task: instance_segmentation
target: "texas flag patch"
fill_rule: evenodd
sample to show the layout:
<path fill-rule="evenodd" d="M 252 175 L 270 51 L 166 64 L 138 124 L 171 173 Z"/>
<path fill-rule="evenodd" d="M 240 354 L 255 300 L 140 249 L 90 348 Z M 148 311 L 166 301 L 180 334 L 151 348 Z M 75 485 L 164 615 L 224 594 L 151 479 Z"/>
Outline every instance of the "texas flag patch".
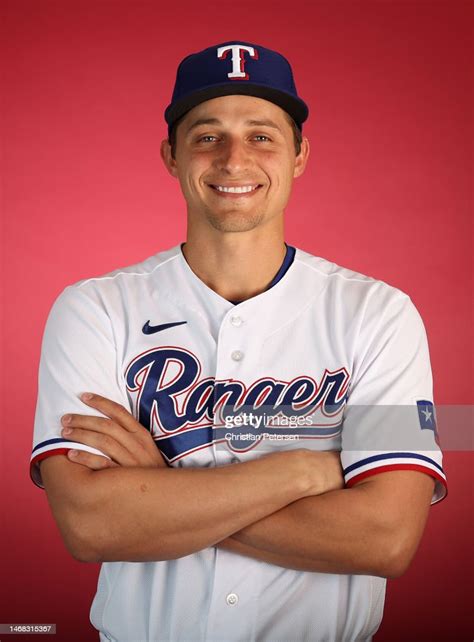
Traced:
<path fill-rule="evenodd" d="M 427 400 L 417 400 L 417 404 L 419 420 L 421 429 L 428 429 L 432 430 L 436 434 L 437 433 L 434 406 L 432 402 Z"/>

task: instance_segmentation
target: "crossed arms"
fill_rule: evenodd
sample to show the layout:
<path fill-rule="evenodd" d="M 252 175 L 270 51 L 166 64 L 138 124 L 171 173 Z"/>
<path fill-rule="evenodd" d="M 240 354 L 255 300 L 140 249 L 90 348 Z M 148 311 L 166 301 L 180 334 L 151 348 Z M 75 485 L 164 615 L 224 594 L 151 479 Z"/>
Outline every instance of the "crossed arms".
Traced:
<path fill-rule="evenodd" d="M 41 461 L 41 472 L 50 505 L 68 550 L 79 561 L 154 561 L 179 558 L 212 545 L 284 567 L 309 571 L 398 577 L 407 569 L 420 541 L 426 521 L 435 482 L 429 475 L 417 471 L 403 470 L 387 472 L 366 478 L 351 488 L 344 488 L 338 453 L 297 450 L 273 453 L 248 462 L 213 468 L 171 468 L 166 465 L 149 432 L 123 407 L 96 394 L 85 403 L 107 417 L 72 414 L 67 438 L 98 448 L 112 460 L 81 451 L 76 455 L 56 455 Z"/>

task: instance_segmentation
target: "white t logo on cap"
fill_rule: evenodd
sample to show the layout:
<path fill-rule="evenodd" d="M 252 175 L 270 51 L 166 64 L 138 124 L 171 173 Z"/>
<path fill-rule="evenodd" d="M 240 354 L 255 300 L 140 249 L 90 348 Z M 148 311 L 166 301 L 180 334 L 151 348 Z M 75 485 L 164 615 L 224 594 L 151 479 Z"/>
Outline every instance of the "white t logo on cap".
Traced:
<path fill-rule="evenodd" d="M 249 79 L 248 75 L 244 70 L 245 59 L 244 58 L 244 51 L 248 52 L 251 58 L 258 59 L 258 52 L 252 47 L 239 44 L 225 46 L 217 48 L 217 57 L 220 59 L 225 59 L 228 51 L 232 51 L 232 71 L 227 74 L 228 78 L 233 79 Z"/>

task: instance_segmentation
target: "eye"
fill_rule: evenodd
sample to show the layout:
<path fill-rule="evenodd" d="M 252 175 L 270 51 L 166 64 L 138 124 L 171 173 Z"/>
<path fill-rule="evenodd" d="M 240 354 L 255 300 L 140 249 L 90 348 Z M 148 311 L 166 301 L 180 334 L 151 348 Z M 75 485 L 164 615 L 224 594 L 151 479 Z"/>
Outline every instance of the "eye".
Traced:
<path fill-rule="evenodd" d="M 214 142 L 215 139 L 216 141 L 216 137 L 212 135 L 205 135 L 197 139 L 197 142 Z"/>
<path fill-rule="evenodd" d="M 253 138 L 258 139 L 263 139 L 263 142 L 270 142 L 271 139 L 268 136 L 264 135 L 257 135 Z"/>

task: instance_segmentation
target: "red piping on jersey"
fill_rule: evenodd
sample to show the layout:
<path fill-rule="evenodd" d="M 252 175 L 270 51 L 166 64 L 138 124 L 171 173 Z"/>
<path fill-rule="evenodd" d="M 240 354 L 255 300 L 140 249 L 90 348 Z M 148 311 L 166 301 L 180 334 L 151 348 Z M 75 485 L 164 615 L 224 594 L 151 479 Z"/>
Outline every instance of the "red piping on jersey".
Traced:
<path fill-rule="evenodd" d="M 346 482 L 346 487 L 349 488 L 353 487 L 356 483 L 375 474 L 397 470 L 412 470 L 425 473 L 433 477 L 437 480 L 441 482 L 444 487 L 446 492 L 445 495 L 434 503 L 438 503 L 444 499 L 445 499 L 448 493 L 448 488 L 445 479 L 437 472 L 429 468 L 420 465 L 407 463 L 405 464 L 400 463 L 372 468 L 357 475 L 356 475 Z"/>
<path fill-rule="evenodd" d="M 30 465 L 30 476 L 32 480 L 38 487 L 43 488 L 43 487 L 38 485 L 34 479 L 32 473 L 32 471 L 35 465 L 42 460 L 52 455 L 65 454 L 74 448 L 58 448 L 56 449 L 48 450 L 36 456 L 31 460 Z"/>

